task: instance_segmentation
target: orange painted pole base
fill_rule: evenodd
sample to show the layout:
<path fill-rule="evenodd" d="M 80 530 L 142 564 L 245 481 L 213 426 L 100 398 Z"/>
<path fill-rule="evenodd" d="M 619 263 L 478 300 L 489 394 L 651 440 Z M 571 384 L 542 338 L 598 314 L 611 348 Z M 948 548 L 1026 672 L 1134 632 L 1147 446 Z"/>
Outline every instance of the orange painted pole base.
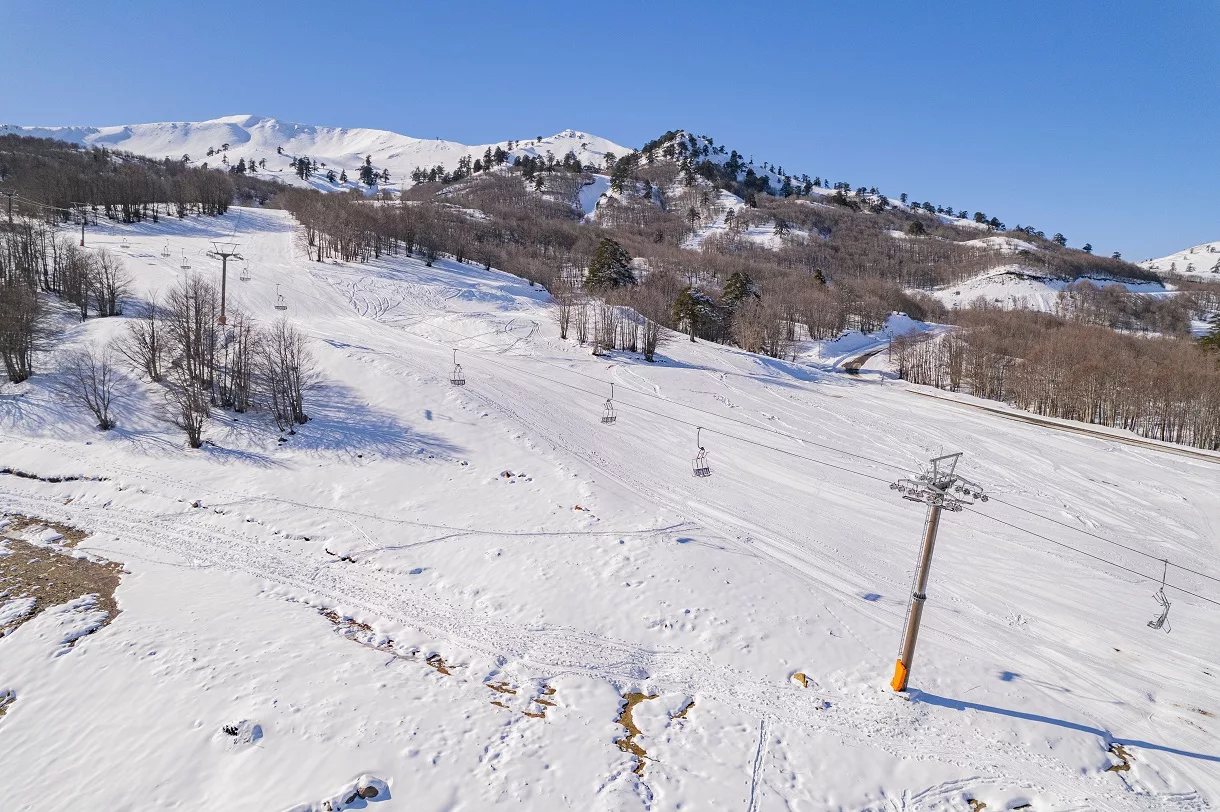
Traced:
<path fill-rule="evenodd" d="M 905 690 L 907 686 L 908 672 L 907 667 L 903 664 L 901 660 L 897 660 L 896 663 L 894 676 L 891 685 L 892 689 L 896 692 L 901 692 Z"/>

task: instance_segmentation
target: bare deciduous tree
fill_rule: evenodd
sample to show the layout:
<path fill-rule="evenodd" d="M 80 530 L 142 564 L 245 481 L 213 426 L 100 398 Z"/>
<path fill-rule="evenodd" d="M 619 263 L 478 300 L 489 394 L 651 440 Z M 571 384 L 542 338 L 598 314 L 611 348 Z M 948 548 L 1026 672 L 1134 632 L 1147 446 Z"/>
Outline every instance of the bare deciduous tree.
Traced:
<path fill-rule="evenodd" d="M 170 368 L 165 378 L 167 403 L 169 407 L 171 422 L 186 432 L 188 442 L 191 448 L 200 448 L 202 444 L 203 425 L 210 415 L 210 396 L 197 380 L 192 378 L 185 366 L 179 365 Z"/>
<path fill-rule="evenodd" d="M 106 317 L 120 315 L 122 299 L 128 294 L 132 280 L 121 259 L 103 248 L 93 257 L 91 279 L 91 287 L 96 311 L 99 316 Z"/>
<path fill-rule="evenodd" d="M 151 382 L 161 382 L 163 361 L 166 351 L 162 320 L 161 309 L 154 291 L 145 305 L 141 317 L 130 321 L 127 325 L 128 335 L 117 346 L 118 351 L 130 362 L 133 367 L 143 373 Z"/>
<path fill-rule="evenodd" d="M 14 383 L 25 381 L 33 374 L 33 353 L 50 335 L 48 319 L 44 303 L 34 289 L 20 282 L 0 285 L 0 354 L 10 381 Z"/>
<path fill-rule="evenodd" d="M 115 349 L 110 343 L 98 349 L 92 348 L 71 353 L 65 361 L 62 369 L 63 379 L 59 389 L 70 402 L 92 413 L 97 421 L 97 427 L 104 431 L 114 428 L 116 424 L 109 412 L 114 399 L 118 373 L 115 367 Z"/>
<path fill-rule="evenodd" d="M 292 432 L 294 424 L 305 424 L 309 418 L 305 410 L 304 394 L 316 384 L 317 376 L 314 360 L 308 348 L 305 335 L 283 318 L 274 324 L 267 332 L 261 347 L 261 375 L 265 389 L 270 399 L 271 410 L 281 430 L 287 429 Z"/>

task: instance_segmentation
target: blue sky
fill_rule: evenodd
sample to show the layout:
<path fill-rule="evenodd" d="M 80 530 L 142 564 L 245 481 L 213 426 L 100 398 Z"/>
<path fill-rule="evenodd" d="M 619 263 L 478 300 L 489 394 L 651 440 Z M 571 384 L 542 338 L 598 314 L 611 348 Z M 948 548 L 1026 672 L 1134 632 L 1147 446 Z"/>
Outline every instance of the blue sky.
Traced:
<path fill-rule="evenodd" d="M 276 2 L 197 4 L 150 2 L 49 3 L 44 0 L 0 0 L 0 25 L 6 32 L 0 76 L 0 122 L 18 124 L 104 124 L 201 119 L 246 112 L 313 124 L 373 127 L 475 143 L 548 134 L 573 126 L 633 147 L 669 129 L 686 128 L 795 173 L 805 172 L 999 217 L 1008 225 L 1026 224 L 1138 260 L 1220 237 L 1216 193 L 1220 188 L 1220 4 L 1214 0 L 1176 0 L 1172 3 L 1094 2 L 909 3 L 905 2 L 644 3 Z"/>

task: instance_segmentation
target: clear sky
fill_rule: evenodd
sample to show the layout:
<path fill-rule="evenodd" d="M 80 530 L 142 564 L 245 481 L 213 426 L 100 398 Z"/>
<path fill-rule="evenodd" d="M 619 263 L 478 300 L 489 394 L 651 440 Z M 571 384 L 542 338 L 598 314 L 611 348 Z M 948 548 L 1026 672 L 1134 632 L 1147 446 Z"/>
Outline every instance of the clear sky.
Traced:
<path fill-rule="evenodd" d="M 1026 224 L 1138 260 L 1220 237 L 1220 2 L 1209 0 L 1074 2 L 721 2 L 502 3 L 431 0 L 215 3 L 0 0 L 0 122 L 16 124 L 110 124 L 211 118 L 241 113 L 321 125 L 372 127 L 473 143 L 532 137 L 574 127 L 635 147 L 669 129 L 685 128 L 798 174 L 805 172 L 999 217 L 1010 226 Z"/>

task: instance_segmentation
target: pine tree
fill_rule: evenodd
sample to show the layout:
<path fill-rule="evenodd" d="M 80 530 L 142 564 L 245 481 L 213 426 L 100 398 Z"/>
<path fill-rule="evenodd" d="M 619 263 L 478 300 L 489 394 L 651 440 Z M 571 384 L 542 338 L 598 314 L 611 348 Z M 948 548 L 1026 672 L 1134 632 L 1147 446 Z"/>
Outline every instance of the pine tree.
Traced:
<path fill-rule="evenodd" d="M 1066 246 L 1067 240 L 1065 236 L 1061 233 L 1057 233 L 1053 236 L 1052 241 L 1061 246 Z"/>
<path fill-rule="evenodd" d="M 814 278 L 817 283 L 823 286 L 827 284 L 826 278 L 823 272 L 820 268 L 816 268 L 814 272 Z"/>
<path fill-rule="evenodd" d="M 632 257 L 620 243 L 606 236 L 601 240 L 591 260 L 585 280 L 585 288 L 591 291 L 600 291 L 636 284 L 636 279 L 630 267 Z"/>
<path fill-rule="evenodd" d="M 756 295 L 753 282 L 749 275 L 742 271 L 735 271 L 730 275 L 723 288 L 722 297 L 725 303 L 731 307 L 735 307 L 740 302 L 749 296 Z"/>
<path fill-rule="evenodd" d="M 348 179 L 345 170 L 341 170 L 339 178 L 339 182 L 344 184 L 348 182 Z"/>
<path fill-rule="evenodd" d="M 371 163 L 371 156 L 366 156 L 365 162 L 361 167 L 359 171 L 360 181 L 367 186 L 373 186 L 376 182 L 376 172 Z"/>
<path fill-rule="evenodd" d="M 1085 253 L 1092 253 L 1093 249 L 1092 245 L 1090 243 L 1086 243 L 1082 249 Z"/>
<path fill-rule="evenodd" d="M 916 219 L 910 222 L 906 229 L 906 234 L 913 236 L 922 236 L 926 234 L 926 229 L 921 221 Z"/>

